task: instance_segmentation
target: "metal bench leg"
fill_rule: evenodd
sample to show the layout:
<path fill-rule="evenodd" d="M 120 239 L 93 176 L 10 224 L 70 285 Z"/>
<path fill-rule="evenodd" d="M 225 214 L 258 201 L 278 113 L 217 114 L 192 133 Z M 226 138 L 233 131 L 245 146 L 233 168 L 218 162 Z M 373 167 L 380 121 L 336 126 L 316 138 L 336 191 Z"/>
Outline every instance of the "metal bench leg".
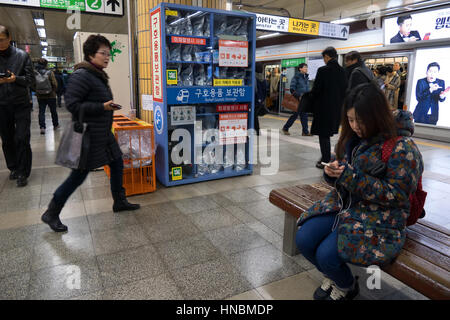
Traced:
<path fill-rule="evenodd" d="M 298 229 L 297 224 L 297 219 L 289 213 L 285 212 L 284 230 L 283 243 L 283 250 L 287 255 L 292 256 L 299 254 L 295 241 L 295 236 Z"/>

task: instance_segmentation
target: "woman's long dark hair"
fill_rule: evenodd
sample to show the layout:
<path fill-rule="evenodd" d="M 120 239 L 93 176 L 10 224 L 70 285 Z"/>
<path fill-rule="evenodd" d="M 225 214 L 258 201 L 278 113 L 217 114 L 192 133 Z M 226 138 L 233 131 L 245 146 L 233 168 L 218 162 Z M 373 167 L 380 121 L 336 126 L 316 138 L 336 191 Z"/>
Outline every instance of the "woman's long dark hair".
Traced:
<path fill-rule="evenodd" d="M 362 133 L 365 140 L 377 136 L 381 134 L 386 140 L 396 136 L 397 129 L 395 120 L 384 93 L 375 85 L 371 83 L 366 83 L 357 86 L 351 90 L 345 99 L 342 111 L 341 132 L 336 148 L 336 157 L 341 160 L 344 158 L 346 142 L 355 134 L 351 128 L 348 120 L 347 113 L 350 109 L 355 109 L 356 120 L 363 124 L 364 130 Z"/>

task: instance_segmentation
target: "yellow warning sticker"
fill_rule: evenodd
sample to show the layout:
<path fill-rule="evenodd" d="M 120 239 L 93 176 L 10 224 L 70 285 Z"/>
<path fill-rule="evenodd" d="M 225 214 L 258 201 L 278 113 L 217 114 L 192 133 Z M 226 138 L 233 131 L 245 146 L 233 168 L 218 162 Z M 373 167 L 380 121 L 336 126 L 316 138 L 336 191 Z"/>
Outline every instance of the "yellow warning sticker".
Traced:
<path fill-rule="evenodd" d="M 165 13 L 166 11 L 166 16 L 178 16 L 178 11 L 172 10 L 166 10 Z"/>
<path fill-rule="evenodd" d="M 243 79 L 214 79 L 214 86 L 243 86 Z"/>

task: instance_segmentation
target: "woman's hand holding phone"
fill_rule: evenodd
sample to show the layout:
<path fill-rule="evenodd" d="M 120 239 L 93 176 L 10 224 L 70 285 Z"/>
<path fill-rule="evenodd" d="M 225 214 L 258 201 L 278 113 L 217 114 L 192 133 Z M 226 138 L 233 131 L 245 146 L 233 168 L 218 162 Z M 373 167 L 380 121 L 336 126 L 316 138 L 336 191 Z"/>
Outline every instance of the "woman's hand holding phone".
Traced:
<path fill-rule="evenodd" d="M 330 177 L 337 178 L 339 178 L 343 171 L 344 171 L 345 167 L 344 165 L 340 165 L 338 161 L 336 160 L 330 163 L 321 163 L 325 166 L 324 169 L 325 173 Z"/>

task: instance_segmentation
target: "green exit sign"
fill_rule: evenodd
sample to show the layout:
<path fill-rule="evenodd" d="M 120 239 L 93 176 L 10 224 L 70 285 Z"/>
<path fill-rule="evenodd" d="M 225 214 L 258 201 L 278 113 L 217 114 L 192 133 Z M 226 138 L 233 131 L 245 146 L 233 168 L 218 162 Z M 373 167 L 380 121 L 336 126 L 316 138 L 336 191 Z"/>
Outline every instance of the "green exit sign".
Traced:
<path fill-rule="evenodd" d="M 290 59 L 282 60 L 282 67 L 288 68 L 291 67 L 298 67 L 301 63 L 305 63 L 306 59 L 304 58 L 296 58 L 294 59 Z"/>

